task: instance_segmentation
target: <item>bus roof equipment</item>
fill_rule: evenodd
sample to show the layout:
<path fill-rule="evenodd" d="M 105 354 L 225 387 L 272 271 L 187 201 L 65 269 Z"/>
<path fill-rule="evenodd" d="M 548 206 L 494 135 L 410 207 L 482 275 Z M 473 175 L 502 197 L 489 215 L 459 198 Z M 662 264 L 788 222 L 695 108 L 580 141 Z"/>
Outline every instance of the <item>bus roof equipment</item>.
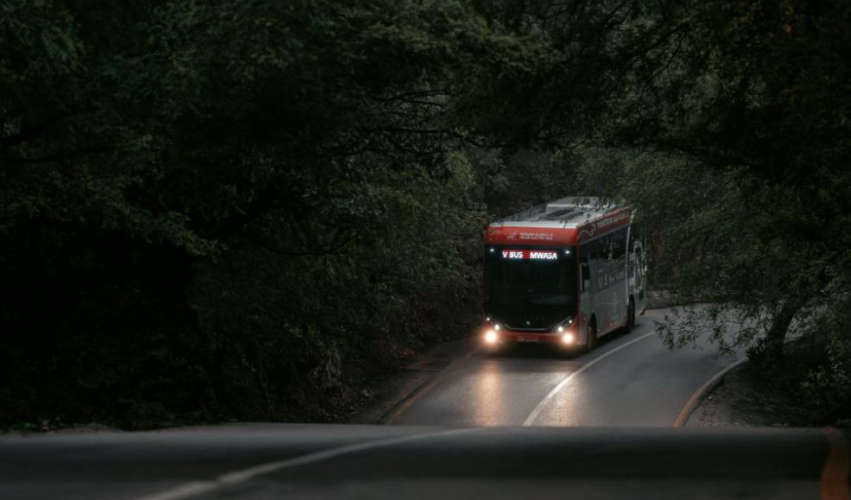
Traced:
<path fill-rule="evenodd" d="M 595 236 L 629 224 L 631 220 L 632 211 L 627 207 L 604 201 L 598 198 L 576 196 L 562 198 L 552 202 L 536 206 L 529 209 L 493 222 L 488 226 L 485 236 L 485 244 L 501 245 L 512 244 L 552 245 L 552 246 L 575 245 L 594 238 Z"/>

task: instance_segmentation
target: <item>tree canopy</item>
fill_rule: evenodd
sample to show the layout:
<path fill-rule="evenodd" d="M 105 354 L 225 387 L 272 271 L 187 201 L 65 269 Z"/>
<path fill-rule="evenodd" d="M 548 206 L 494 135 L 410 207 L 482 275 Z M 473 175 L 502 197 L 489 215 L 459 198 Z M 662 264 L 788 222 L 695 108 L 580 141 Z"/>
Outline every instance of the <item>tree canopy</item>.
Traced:
<path fill-rule="evenodd" d="M 708 301 L 764 321 L 739 337 L 765 359 L 779 359 L 791 324 L 832 332 L 833 369 L 821 372 L 827 386 L 851 370 L 847 355 L 851 261 L 848 254 L 849 62 L 851 7 L 839 0 L 750 2 L 428 0 L 243 2 L 232 0 L 133 3 L 3 0 L 0 4 L 0 319 L 3 360 L 0 421 L 111 419 L 125 426 L 221 418 L 332 419 L 359 397 L 357 389 L 376 372 L 396 367 L 411 349 L 466 331 L 478 314 L 481 231 L 489 218 L 579 191 L 625 199 L 637 208 L 653 249 L 656 282 L 675 289 L 685 300 Z M 690 338 L 682 325 L 665 330 L 673 346 Z M 317 403 L 305 395 L 317 387 L 328 397 Z"/>

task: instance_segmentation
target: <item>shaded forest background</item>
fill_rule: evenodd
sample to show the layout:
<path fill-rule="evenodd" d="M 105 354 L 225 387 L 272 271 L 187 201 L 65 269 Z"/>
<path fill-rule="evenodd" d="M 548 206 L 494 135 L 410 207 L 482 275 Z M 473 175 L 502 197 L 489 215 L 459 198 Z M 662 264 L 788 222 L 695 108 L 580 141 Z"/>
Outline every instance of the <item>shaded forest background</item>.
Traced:
<path fill-rule="evenodd" d="M 642 231 L 652 247 L 652 281 L 677 293 L 681 300 L 710 302 L 713 318 L 732 313 L 749 324 L 732 342 L 744 346 L 766 376 L 811 401 L 806 423 L 830 423 L 851 416 L 851 260 L 849 234 L 851 118 L 851 5 L 844 1 L 417 0 L 244 2 L 235 0 L 152 2 L 0 0 L 0 424 L 102 422 L 130 428 L 226 419 L 339 421 L 363 396 L 361 389 L 431 343 L 468 334 L 479 313 L 481 234 L 488 220 L 564 195 L 592 194 L 624 200 L 637 207 Z M 671 347 L 686 345 L 696 334 L 689 318 L 659 326 Z M 732 347 L 718 334 L 721 349 Z"/>

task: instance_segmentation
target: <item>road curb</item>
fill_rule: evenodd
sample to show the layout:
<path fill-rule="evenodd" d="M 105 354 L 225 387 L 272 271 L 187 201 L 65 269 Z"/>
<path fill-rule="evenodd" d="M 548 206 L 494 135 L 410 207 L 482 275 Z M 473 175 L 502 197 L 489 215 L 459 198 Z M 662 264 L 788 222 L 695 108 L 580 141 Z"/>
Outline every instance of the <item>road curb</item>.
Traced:
<path fill-rule="evenodd" d="M 743 358 L 729 365 L 714 375 L 701 386 L 689 399 L 680 411 L 673 424 L 673 427 L 683 427 L 688 421 L 691 415 L 705 398 L 718 386 L 728 372 L 746 362 L 748 358 Z"/>
<path fill-rule="evenodd" d="M 402 396 L 393 404 L 374 422 L 379 425 L 388 425 L 409 406 L 413 403 L 418 396 L 437 378 L 439 374 L 445 370 L 445 369 L 429 376 L 425 376 L 423 381 L 415 386 L 414 388 Z"/>
<path fill-rule="evenodd" d="M 472 349 L 468 350 L 464 354 L 449 361 L 449 363 L 436 372 L 432 372 L 430 376 L 426 376 L 422 383 L 418 384 L 410 391 L 403 396 L 394 404 L 378 419 L 377 423 L 383 425 L 391 424 L 401 415 L 433 387 L 445 378 L 450 369 L 456 362 L 467 359 L 477 351 L 474 344 Z"/>

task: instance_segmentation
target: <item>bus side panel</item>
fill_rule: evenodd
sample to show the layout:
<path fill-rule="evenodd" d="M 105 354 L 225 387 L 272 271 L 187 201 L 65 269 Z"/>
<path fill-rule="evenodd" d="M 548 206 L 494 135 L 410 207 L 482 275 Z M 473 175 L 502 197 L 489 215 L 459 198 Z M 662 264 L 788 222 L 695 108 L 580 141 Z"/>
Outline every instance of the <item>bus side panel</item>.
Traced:
<path fill-rule="evenodd" d="M 628 271 L 629 281 L 629 289 L 634 299 L 635 305 L 635 310 L 637 314 L 643 314 L 646 308 L 646 265 L 643 252 L 643 246 L 640 241 L 636 240 L 631 243 L 632 250 L 629 255 L 630 259 L 630 266 Z"/>
<path fill-rule="evenodd" d="M 590 290 L 585 290 L 582 295 L 583 313 L 590 320 L 591 313 L 596 316 L 598 337 L 622 327 L 626 324 L 628 304 L 627 285 L 627 228 L 621 228 L 583 245 L 584 256 L 581 260 L 588 263 L 583 266 L 588 268 L 592 277 Z"/>
<path fill-rule="evenodd" d="M 579 296 L 579 312 L 578 333 L 584 341 L 582 342 L 587 342 L 587 337 L 590 330 L 590 324 L 591 316 L 594 311 L 594 296 L 593 292 L 594 282 L 592 269 L 590 265 L 590 247 L 587 243 L 579 247 L 579 287 L 580 291 Z"/>
<path fill-rule="evenodd" d="M 626 326 L 627 315 L 629 298 L 627 292 L 627 264 L 628 260 L 627 245 L 627 240 L 628 226 L 612 233 L 612 247 L 611 254 L 613 269 L 615 275 L 615 279 L 613 285 L 613 301 L 612 320 L 610 328 L 615 329 Z"/>

